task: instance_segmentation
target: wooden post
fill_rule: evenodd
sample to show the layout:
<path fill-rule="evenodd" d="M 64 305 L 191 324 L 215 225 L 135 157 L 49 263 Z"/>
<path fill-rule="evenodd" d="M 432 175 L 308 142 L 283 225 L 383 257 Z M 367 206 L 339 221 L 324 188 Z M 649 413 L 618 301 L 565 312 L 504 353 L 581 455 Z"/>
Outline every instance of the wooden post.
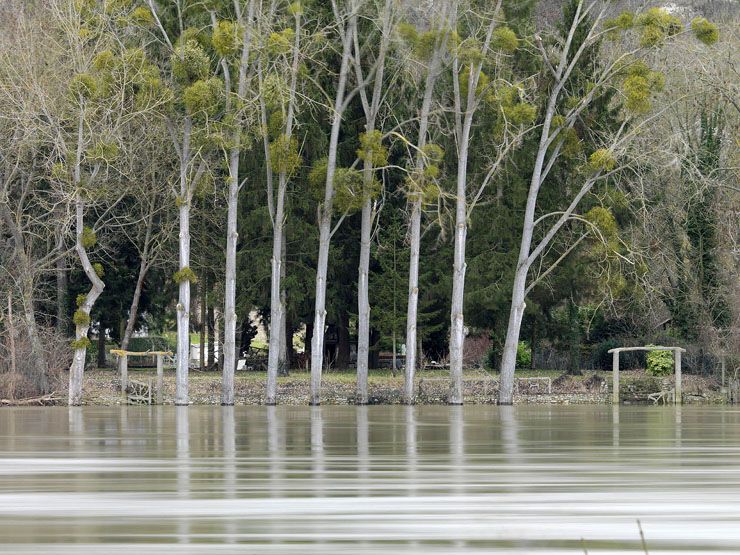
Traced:
<path fill-rule="evenodd" d="M 121 390 L 125 393 L 127 389 L 128 383 L 127 354 L 120 354 L 119 357 L 119 366 L 121 385 Z"/>
<path fill-rule="evenodd" d="M 162 399 L 163 395 L 162 391 L 163 387 L 163 354 L 157 354 L 157 377 L 156 381 L 157 387 L 156 400 L 158 405 L 162 405 Z"/>
<path fill-rule="evenodd" d="M 682 404 L 682 381 L 681 354 L 681 350 L 678 348 L 674 350 L 675 372 L 675 388 L 674 403 Z"/>
<path fill-rule="evenodd" d="M 147 383 L 148 385 L 148 405 L 152 405 L 152 381 L 150 376 Z"/>
<path fill-rule="evenodd" d="M 13 377 L 11 379 L 15 380 L 16 368 L 15 330 L 14 328 L 12 308 L 12 300 L 11 293 L 8 291 L 8 302 L 7 306 L 8 310 L 8 329 L 9 337 L 10 359 L 11 373 Z M 11 396 L 14 395 L 14 391 L 11 391 Z"/>
<path fill-rule="evenodd" d="M 619 405 L 620 401 L 619 392 L 619 350 L 615 350 L 613 353 L 613 394 L 612 399 L 614 405 Z"/>

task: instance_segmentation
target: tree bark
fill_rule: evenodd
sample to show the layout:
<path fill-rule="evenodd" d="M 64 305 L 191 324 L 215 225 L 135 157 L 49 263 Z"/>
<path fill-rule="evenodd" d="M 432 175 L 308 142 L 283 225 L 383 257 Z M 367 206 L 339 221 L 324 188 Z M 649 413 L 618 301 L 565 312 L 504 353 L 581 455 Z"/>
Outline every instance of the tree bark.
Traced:
<path fill-rule="evenodd" d="M 418 299 L 419 292 L 418 281 L 421 228 L 422 199 L 420 191 L 413 191 L 412 205 L 410 221 L 410 253 L 406 340 L 406 352 L 404 402 L 409 405 L 415 402 L 414 379 L 416 367 Z M 427 143 L 428 127 L 432 104 L 434 88 L 438 76 L 442 50 L 446 44 L 448 33 L 443 32 L 443 38 L 436 41 L 427 71 L 425 82 L 422 104 L 419 114 L 419 132 L 417 142 L 417 149 L 416 164 L 417 170 L 421 170 L 427 162 L 423 150 Z M 447 11 L 448 3 L 444 2 L 441 7 L 440 29 L 444 30 L 448 15 Z"/>
<path fill-rule="evenodd" d="M 280 347 L 280 328 L 283 321 L 284 308 L 282 304 L 281 283 L 282 247 L 284 218 L 285 178 L 282 173 L 279 177 L 278 192 L 275 208 L 275 213 L 273 229 L 273 246 L 271 264 L 271 312 L 269 336 L 268 365 L 266 395 L 266 404 L 271 405 L 277 404 L 277 378 L 279 371 Z"/>
<path fill-rule="evenodd" d="M 190 316 L 191 284 L 188 279 L 182 279 L 178 285 L 177 323 L 177 353 L 175 405 L 183 406 L 189 404 L 188 380 L 189 376 L 190 344 Z M 190 205 L 189 199 L 182 202 L 179 208 L 179 270 L 189 268 L 190 262 Z"/>
<path fill-rule="evenodd" d="M 317 263 L 314 324 L 311 353 L 311 381 L 310 404 L 315 406 L 320 404 L 321 376 L 323 368 L 323 359 L 326 312 L 326 286 L 331 229 L 334 188 L 334 175 L 336 170 L 339 135 L 345 103 L 345 91 L 349 68 L 353 37 L 357 22 L 353 1 L 350 6 L 352 12 L 349 17 L 349 24 L 344 28 L 343 49 L 332 120 L 332 124 L 328 154 L 325 193 L 323 204 L 320 208 L 319 227 L 319 250 Z"/>
<path fill-rule="evenodd" d="M 273 227 L 273 247 L 271 263 L 271 287 L 270 328 L 266 393 L 266 404 L 275 405 L 277 401 L 277 375 L 284 372 L 286 362 L 285 309 L 285 292 L 283 288 L 283 279 L 285 275 L 286 244 L 285 217 L 285 198 L 289 176 L 285 167 L 279 172 L 277 198 L 273 200 L 271 160 L 267 138 L 264 139 L 264 147 L 267 165 L 268 201 Z M 285 130 L 286 142 L 289 146 L 293 131 L 294 119 L 300 59 L 301 16 L 297 12 L 294 17 L 295 30 L 291 64 L 291 73 Z M 262 99 L 261 108 L 262 124 L 266 126 L 266 109 Z"/>
<path fill-rule="evenodd" d="M 91 288 L 79 308 L 80 312 L 86 315 L 87 320 L 76 325 L 75 339 L 79 343 L 86 339 L 90 325 L 90 313 L 97 299 L 104 290 L 105 284 L 97 275 L 88 257 L 87 252 L 82 242 L 84 227 L 83 215 L 84 211 L 83 201 L 78 196 L 76 203 L 76 250 L 84 271 L 91 284 Z M 68 405 L 75 406 L 82 404 L 82 382 L 85 364 L 87 346 L 81 345 L 74 350 L 73 360 L 69 372 L 69 386 Z"/>
<path fill-rule="evenodd" d="M 417 346 L 417 318 L 418 296 L 419 292 L 418 285 L 420 238 L 421 216 L 421 199 L 413 200 L 410 227 L 410 252 L 409 281 L 407 315 L 406 341 L 404 402 L 409 405 L 415 404 L 414 378 L 416 366 Z"/>
<path fill-rule="evenodd" d="M 234 372 L 236 365 L 236 255 L 238 238 L 237 223 L 239 179 L 239 159 L 240 149 L 232 149 L 229 158 L 230 173 L 227 206 L 227 233 L 225 271 L 224 326 L 223 352 L 219 354 L 223 362 L 222 389 L 221 404 L 225 406 L 234 405 Z"/>
<path fill-rule="evenodd" d="M 368 367 L 370 332 L 369 276 L 370 248 L 372 225 L 372 200 L 367 196 L 363 205 L 362 212 L 358 285 L 358 333 L 357 356 L 357 404 L 366 405 L 368 401 Z M 372 178 L 370 165 L 368 161 L 365 162 L 366 181 Z"/>
<path fill-rule="evenodd" d="M 465 259 L 467 228 L 467 172 L 468 148 L 471 120 L 466 117 L 459 149 L 456 202 L 456 219 L 454 245 L 453 272 L 453 283 L 451 303 L 450 354 L 450 364 L 451 386 L 449 400 L 449 404 L 457 405 L 463 403 L 463 374 L 464 320 L 463 313 L 466 264 Z"/>

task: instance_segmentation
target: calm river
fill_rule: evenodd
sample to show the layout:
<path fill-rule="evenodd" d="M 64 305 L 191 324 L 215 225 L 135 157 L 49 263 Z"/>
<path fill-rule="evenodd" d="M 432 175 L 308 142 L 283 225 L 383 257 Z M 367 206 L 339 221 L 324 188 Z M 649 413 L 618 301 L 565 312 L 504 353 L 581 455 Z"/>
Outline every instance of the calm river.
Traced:
<path fill-rule="evenodd" d="M 740 552 L 740 409 L 717 407 L 471 406 L 467 407 L 263 407 L 29 408 L 0 410 L 0 552 L 72 554 L 331 554 L 580 553 L 643 553 L 637 519 L 641 522 L 649 553 Z"/>

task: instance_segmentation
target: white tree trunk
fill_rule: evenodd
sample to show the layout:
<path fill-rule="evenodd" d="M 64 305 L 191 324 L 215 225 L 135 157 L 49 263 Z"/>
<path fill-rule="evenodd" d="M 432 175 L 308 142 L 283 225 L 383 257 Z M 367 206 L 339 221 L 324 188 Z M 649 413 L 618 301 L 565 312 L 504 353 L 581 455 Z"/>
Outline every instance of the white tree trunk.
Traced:
<path fill-rule="evenodd" d="M 315 297 L 315 312 L 314 327 L 311 348 L 311 372 L 310 405 L 319 405 L 321 397 L 320 393 L 323 362 L 326 310 L 326 285 L 330 237 L 331 213 L 322 215 L 320 226 L 319 251 L 318 255 Z"/>
<path fill-rule="evenodd" d="M 227 231 L 225 273 L 224 326 L 222 393 L 221 404 L 227 406 L 234 405 L 234 374 L 236 365 L 236 254 L 238 237 L 237 226 L 238 193 L 239 187 L 239 160 L 240 148 L 233 148 L 230 153 L 229 164 L 230 172 L 227 207 Z"/>
<path fill-rule="evenodd" d="M 499 404 L 510 406 L 513 402 L 513 384 L 516 361 L 517 350 L 522 320 L 525 308 L 525 288 L 528 271 L 526 267 L 518 267 L 515 275 L 512 293 L 512 300 L 504 348 L 502 356 L 499 389 Z"/>
<path fill-rule="evenodd" d="M 92 286 L 78 310 L 86 314 L 88 319 L 87 323 L 76 326 L 76 340 L 80 341 L 86 338 L 90 326 L 89 321 L 90 314 L 95 302 L 103 291 L 105 285 L 97 275 L 89 259 L 85 248 L 82 243 L 82 239 L 84 228 L 84 222 L 83 218 L 84 208 L 83 202 L 78 197 L 76 204 L 76 250 L 84 271 Z M 86 346 L 75 349 L 69 373 L 69 384 L 68 405 L 75 406 L 82 404 L 82 383 L 86 357 Z"/>
<path fill-rule="evenodd" d="M 421 199 L 415 199 L 413 203 L 410 224 L 410 254 L 409 277 L 409 288 L 407 312 L 406 346 L 405 373 L 404 402 L 410 405 L 415 402 L 414 379 L 416 366 L 417 346 L 417 311 L 419 290 L 418 285 L 420 243 L 421 215 Z"/>
<path fill-rule="evenodd" d="M 280 292 L 280 302 L 282 309 L 280 316 L 281 319 L 279 324 L 280 344 L 278 366 L 278 375 L 287 375 L 289 369 L 288 352 L 287 318 L 286 314 L 287 306 L 285 283 L 286 275 L 287 241 L 287 235 L 286 226 L 283 224 L 282 231 L 280 273 L 280 281 L 281 285 Z"/>
<path fill-rule="evenodd" d="M 279 179 L 277 202 L 276 201 L 273 229 L 273 245 L 271 263 L 271 313 L 270 320 L 266 401 L 266 405 L 275 405 L 277 393 L 277 380 L 280 358 L 280 342 L 284 308 L 282 302 L 281 285 L 283 250 L 284 203 L 286 182 L 284 174 L 280 174 Z"/>
<path fill-rule="evenodd" d="M 189 373 L 190 345 L 190 332 L 189 323 L 190 315 L 191 285 L 189 279 L 184 279 L 179 283 L 177 313 L 177 355 L 175 405 L 189 405 L 188 381 Z M 190 262 L 190 203 L 189 199 L 184 199 L 179 208 L 179 269 L 189 268 Z"/>
<path fill-rule="evenodd" d="M 311 358 L 311 382 L 310 405 L 320 405 L 321 374 L 323 367 L 323 358 L 326 312 L 326 287 L 334 192 L 334 175 L 336 170 L 339 135 L 345 103 L 345 92 L 354 35 L 357 19 L 354 2 L 350 2 L 350 10 L 349 23 L 344 29 L 343 50 L 332 117 L 332 126 L 327 161 L 327 171 L 323 204 L 319 210 L 319 250 L 317 264 L 315 303 L 315 314 Z"/>
<path fill-rule="evenodd" d="M 358 278 L 358 334 L 357 357 L 357 404 L 365 405 L 368 401 L 368 367 L 369 351 L 370 317 L 369 288 L 368 284 L 369 276 L 370 249 L 372 226 L 372 201 L 368 196 L 365 200 L 362 210 L 361 221 L 360 256 Z M 366 181 L 373 178 L 368 167 L 368 162 L 366 162 Z"/>
<path fill-rule="evenodd" d="M 467 161 L 467 145 L 463 145 L 466 154 L 465 158 L 461 155 L 459 160 L 456 208 L 456 219 L 454 243 L 453 280 L 451 307 L 450 349 L 450 365 L 451 385 L 449 403 L 456 405 L 463 403 L 463 379 L 464 319 L 463 315 L 465 275 L 466 267 L 465 256 L 467 228 L 467 213 L 465 173 L 465 165 Z"/>

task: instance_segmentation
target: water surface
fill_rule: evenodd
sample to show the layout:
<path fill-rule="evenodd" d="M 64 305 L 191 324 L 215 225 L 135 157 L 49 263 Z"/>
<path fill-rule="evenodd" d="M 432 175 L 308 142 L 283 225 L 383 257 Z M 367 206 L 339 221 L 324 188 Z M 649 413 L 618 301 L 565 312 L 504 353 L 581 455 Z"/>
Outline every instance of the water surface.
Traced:
<path fill-rule="evenodd" d="M 90 554 L 95 553 L 261 554 L 542 553 L 643 553 L 636 519 L 640 519 L 650 553 L 740 552 L 740 410 L 729 407 L 493 406 L 431 407 L 213 407 L 29 408 L 0 410 L 0 553 Z"/>

